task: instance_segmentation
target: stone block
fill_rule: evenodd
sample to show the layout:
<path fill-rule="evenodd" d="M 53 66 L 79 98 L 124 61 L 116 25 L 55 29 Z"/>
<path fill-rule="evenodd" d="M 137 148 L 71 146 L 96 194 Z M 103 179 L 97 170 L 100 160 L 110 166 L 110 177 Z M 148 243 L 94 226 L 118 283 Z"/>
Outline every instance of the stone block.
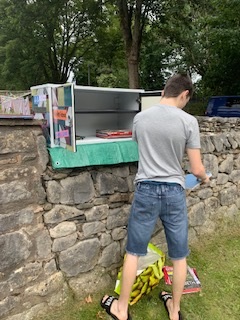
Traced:
<path fill-rule="evenodd" d="M 118 192 L 128 192 L 128 185 L 127 180 L 126 178 L 122 178 L 109 173 L 98 173 L 96 179 L 99 192 L 101 195 L 108 194 L 112 194 L 117 191 Z"/>
<path fill-rule="evenodd" d="M 80 273 L 88 272 L 94 268 L 97 263 L 100 250 L 100 243 L 98 239 L 90 239 L 83 241 L 79 242 L 70 248 L 64 251 L 60 252 L 59 257 L 59 267 L 67 276 L 71 277 L 76 276 Z"/>
<path fill-rule="evenodd" d="M 77 234 L 76 232 L 69 235 L 54 239 L 52 246 L 52 252 L 58 252 L 63 251 L 71 247 L 76 243 L 77 239 Z"/>
<path fill-rule="evenodd" d="M 129 166 L 122 166 L 118 167 L 112 168 L 112 174 L 118 177 L 127 178 L 129 175 Z"/>
<path fill-rule="evenodd" d="M 214 197 L 210 197 L 204 201 L 205 207 L 205 211 L 207 214 L 212 213 L 214 214 L 217 210 L 220 205 L 220 202 L 218 198 Z"/>
<path fill-rule="evenodd" d="M 100 265 L 104 267 L 110 267 L 110 266 L 119 262 L 120 262 L 121 258 L 120 250 L 120 246 L 119 242 L 113 242 L 108 246 L 103 249 L 102 255 L 98 262 L 99 264 Z"/>
<path fill-rule="evenodd" d="M 219 185 L 223 185 L 227 183 L 229 178 L 229 176 L 227 174 L 223 173 L 219 173 L 217 177 L 217 184 Z"/>
<path fill-rule="evenodd" d="M 95 269 L 89 272 L 82 274 L 81 274 L 76 277 L 69 279 L 69 285 L 75 295 L 81 299 L 83 299 L 89 294 L 99 293 L 100 289 L 102 291 L 105 287 L 107 290 L 110 286 L 113 287 L 114 283 L 109 274 L 102 268 L 96 267 Z"/>
<path fill-rule="evenodd" d="M 85 238 L 88 238 L 92 236 L 105 231 L 105 224 L 99 221 L 96 221 L 92 222 L 84 223 L 82 227 L 83 234 Z"/>
<path fill-rule="evenodd" d="M 12 269 L 17 267 L 21 262 L 25 262 L 28 257 L 30 256 L 32 244 L 31 242 L 25 233 L 21 231 L 17 231 L 19 232 L 8 233 L 4 235 L 0 236 L 1 259 L 0 260 L 0 272 L 4 272 L 3 273 L 11 271 Z"/>
<path fill-rule="evenodd" d="M 59 291 L 62 288 L 64 280 L 62 272 L 56 272 L 48 277 L 43 281 L 27 288 L 26 288 L 24 293 L 26 297 L 33 296 L 38 296 L 43 297 L 54 293 Z"/>
<path fill-rule="evenodd" d="M 117 241 L 125 238 L 127 234 L 127 230 L 126 227 L 119 227 L 121 228 L 117 228 L 112 231 L 112 237 L 114 241 Z"/>
<path fill-rule="evenodd" d="M 15 202 L 27 200 L 31 199 L 32 195 L 31 191 L 29 187 L 29 183 L 26 181 L 13 181 L 9 183 L 0 184 L 0 203 L 3 204 L 7 204 Z"/>
<path fill-rule="evenodd" d="M 110 203 L 119 202 L 128 202 L 129 200 L 129 194 L 127 193 L 114 193 L 114 194 L 109 196 L 109 201 Z"/>
<path fill-rule="evenodd" d="M 86 221 L 90 222 L 93 221 L 99 221 L 107 218 L 109 211 L 109 206 L 106 204 L 102 204 L 104 205 L 98 205 L 94 207 L 89 210 L 86 210 L 85 213 Z"/>
<path fill-rule="evenodd" d="M 46 275 L 49 275 L 54 273 L 57 272 L 56 262 L 55 259 L 51 259 L 51 260 L 45 263 L 44 267 L 44 271 Z"/>
<path fill-rule="evenodd" d="M 43 271 L 42 267 L 42 263 L 35 261 L 37 262 L 31 262 L 26 264 L 22 267 L 18 269 L 15 270 L 10 276 L 8 280 L 9 287 L 12 294 L 16 295 L 20 293 L 25 286 L 39 278 Z"/>
<path fill-rule="evenodd" d="M 11 130 L 5 132 L 2 139 L 0 139 L 0 154 L 12 154 L 21 153 L 19 154 L 26 153 L 30 153 L 35 152 L 37 154 L 35 137 L 34 136 L 30 130 L 18 130 L 13 128 L 12 127 Z"/>
<path fill-rule="evenodd" d="M 199 198 L 202 199 L 206 199 L 211 197 L 213 193 L 212 189 L 207 187 L 203 188 L 201 188 L 197 193 Z"/>
<path fill-rule="evenodd" d="M 107 246 L 112 242 L 112 238 L 110 234 L 104 233 L 100 236 L 100 242 L 102 247 L 106 247 Z"/>
<path fill-rule="evenodd" d="M 47 224 L 56 224 L 64 221 L 70 219 L 81 217 L 84 219 L 85 219 L 84 212 L 78 209 L 73 206 L 57 205 L 56 205 L 49 211 L 44 213 L 44 222 Z"/>
<path fill-rule="evenodd" d="M 93 198 L 95 193 L 93 182 L 91 176 L 87 171 L 76 176 L 67 178 L 62 180 L 58 183 L 55 181 L 49 181 L 47 184 L 47 197 L 49 202 L 54 203 L 59 203 L 69 205 L 79 204 L 87 202 Z"/>
<path fill-rule="evenodd" d="M 206 218 L 206 214 L 204 208 L 204 203 L 202 202 L 200 202 L 195 205 L 193 205 L 189 211 L 189 226 L 192 227 L 198 226 L 203 224 Z"/>
<path fill-rule="evenodd" d="M 107 218 L 107 229 L 111 230 L 117 227 L 126 226 L 127 224 L 129 214 L 130 210 L 130 205 L 125 205 L 119 208 L 111 209 L 109 211 L 109 215 Z"/>
<path fill-rule="evenodd" d="M 233 156 L 231 153 L 230 156 L 229 154 L 223 162 L 222 160 L 222 162 L 219 166 L 219 172 L 230 174 L 232 172 L 233 168 Z"/>
<path fill-rule="evenodd" d="M 237 170 L 239 170 L 240 168 L 240 154 L 239 154 L 237 155 L 236 156 L 236 160 L 235 158 L 234 164 Z"/>
<path fill-rule="evenodd" d="M 0 301 L 0 318 L 7 315 L 12 310 L 17 306 L 20 301 L 20 297 L 10 296 L 9 296 L 4 299 L 5 300 Z"/>
<path fill-rule="evenodd" d="M 204 154 L 203 157 L 203 163 L 207 171 L 212 173 L 212 176 L 213 178 L 217 177 L 218 173 L 218 157 L 216 155 L 212 154 Z"/>
<path fill-rule="evenodd" d="M 238 183 L 240 180 L 240 170 L 233 170 L 230 174 L 229 176 L 229 180 L 235 183 Z"/>
<path fill-rule="evenodd" d="M 49 234 L 49 231 L 46 229 L 41 228 L 35 235 L 34 233 L 34 238 L 36 242 L 36 253 L 38 258 L 43 259 L 51 257 L 51 251 L 52 241 Z"/>
<path fill-rule="evenodd" d="M 212 144 L 211 136 L 209 135 L 201 135 L 201 146 L 204 153 L 212 153 L 215 149 L 215 147 L 213 143 Z"/>
<path fill-rule="evenodd" d="M 235 202 L 239 196 L 238 195 L 237 188 L 236 186 L 232 186 L 227 188 L 226 188 L 221 191 L 220 192 L 220 201 L 222 206 L 229 206 L 235 203 Z"/>
<path fill-rule="evenodd" d="M 217 135 L 213 135 L 211 138 L 213 143 L 215 147 L 217 152 L 221 152 L 223 149 L 223 140 L 221 138 L 221 134 L 219 135 L 218 133 Z"/>
<path fill-rule="evenodd" d="M 46 139 L 42 136 L 38 136 L 37 139 L 37 148 L 38 152 L 39 162 L 41 166 L 42 172 L 46 171 L 47 165 L 49 161 L 49 155 L 46 146 Z"/>
<path fill-rule="evenodd" d="M 0 281 L 0 301 L 4 300 L 6 297 L 10 296 L 10 289 L 8 281 L 2 281 L 2 278 Z"/>
<path fill-rule="evenodd" d="M 0 234 L 7 233 L 8 233 L 15 230 L 30 224 L 33 223 L 34 217 L 34 212 L 33 208 L 29 207 L 26 207 L 26 208 L 19 211 L 14 212 L 14 211 L 8 214 L 3 214 L 3 212 L 0 213 Z"/>
<path fill-rule="evenodd" d="M 73 222 L 65 222 L 67 221 L 59 223 L 56 227 L 49 229 L 50 236 L 53 238 L 59 238 L 64 237 L 71 234 L 76 232 L 76 224 Z"/>
<path fill-rule="evenodd" d="M 35 317 L 41 316 L 45 316 L 49 309 L 48 303 L 44 302 L 33 306 L 28 308 L 28 309 L 30 308 L 30 310 L 25 311 L 9 317 L 5 320 L 33 320 L 37 318 Z"/>

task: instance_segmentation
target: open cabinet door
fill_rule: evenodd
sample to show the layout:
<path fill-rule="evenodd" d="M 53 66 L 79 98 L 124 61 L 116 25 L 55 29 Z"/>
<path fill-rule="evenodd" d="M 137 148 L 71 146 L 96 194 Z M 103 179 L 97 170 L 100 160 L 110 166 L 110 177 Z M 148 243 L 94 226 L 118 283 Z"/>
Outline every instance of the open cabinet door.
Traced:
<path fill-rule="evenodd" d="M 75 121 L 74 106 L 74 84 L 69 83 L 62 85 L 51 87 L 52 109 L 53 132 L 54 140 L 54 144 L 63 148 L 65 148 L 76 153 Z"/>

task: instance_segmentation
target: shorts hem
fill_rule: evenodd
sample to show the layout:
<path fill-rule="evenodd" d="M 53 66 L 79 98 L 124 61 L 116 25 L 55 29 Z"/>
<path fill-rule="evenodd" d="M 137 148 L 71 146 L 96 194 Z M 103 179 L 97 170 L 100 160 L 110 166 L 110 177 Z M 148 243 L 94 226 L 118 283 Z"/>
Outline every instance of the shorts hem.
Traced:
<path fill-rule="evenodd" d="M 138 253 L 127 250 L 126 249 L 126 253 L 134 256 L 146 256 L 147 255 L 147 251 L 146 253 Z"/>
<path fill-rule="evenodd" d="M 188 257 L 190 253 L 189 251 L 186 255 L 179 257 L 174 257 L 174 258 L 170 256 L 168 256 L 170 260 L 182 260 Z"/>

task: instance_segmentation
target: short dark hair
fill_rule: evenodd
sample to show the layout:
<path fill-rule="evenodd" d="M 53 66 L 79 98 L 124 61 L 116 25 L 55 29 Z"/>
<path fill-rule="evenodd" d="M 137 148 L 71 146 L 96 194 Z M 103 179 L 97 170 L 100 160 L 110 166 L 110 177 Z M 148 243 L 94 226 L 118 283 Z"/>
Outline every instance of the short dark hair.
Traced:
<path fill-rule="evenodd" d="M 183 91 L 188 90 L 189 92 L 189 97 L 191 98 L 193 94 L 193 84 L 191 79 L 188 74 L 179 73 L 174 75 L 168 79 L 164 88 L 164 97 L 171 98 L 179 96 Z"/>

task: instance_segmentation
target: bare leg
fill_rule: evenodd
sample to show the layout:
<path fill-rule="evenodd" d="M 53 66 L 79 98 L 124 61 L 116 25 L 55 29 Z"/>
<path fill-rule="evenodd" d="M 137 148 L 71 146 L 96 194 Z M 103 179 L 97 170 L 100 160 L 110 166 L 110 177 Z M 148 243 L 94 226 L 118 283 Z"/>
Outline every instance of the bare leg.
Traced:
<path fill-rule="evenodd" d="M 132 255 L 127 253 L 126 256 L 124 263 L 123 268 L 121 283 L 121 292 L 119 298 L 119 299 L 114 301 L 111 308 L 111 312 L 116 316 L 117 316 L 119 320 L 127 320 L 128 316 L 128 304 L 132 288 L 134 282 L 136 277 L 138 260 L 138 256 Z M 104 296 L 103 301 L 108 297 L 109 296 Z"/>
<path fill-rule="evenodd" d="M 180 302 L 184 286 L 186 280 L 187 268 L 187 262 L 185 257 L 184 259 L 171 261 L 173 262 L 173 274 L 172 293 L 173 299 L 169 299 L 167 302 L 167 307 L 169 311 L 169 316 L 170 320 L 179 320 L 179 316 L 178 312 L 180 311 Z"/>

